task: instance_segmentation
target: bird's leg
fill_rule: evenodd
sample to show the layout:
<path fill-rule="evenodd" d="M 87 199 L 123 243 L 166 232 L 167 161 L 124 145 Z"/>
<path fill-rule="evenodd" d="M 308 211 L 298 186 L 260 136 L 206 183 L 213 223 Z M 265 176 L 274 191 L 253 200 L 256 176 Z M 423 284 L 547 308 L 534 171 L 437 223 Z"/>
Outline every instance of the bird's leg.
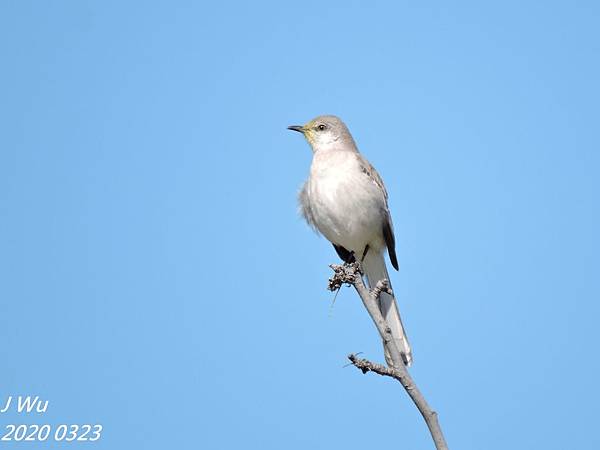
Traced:
<path fill-rule="evenodd" d="M 367 254 L 370 247 L 369 248 L 369 244 L 367 244 L 364 249 L 361 259 L 361 262 L 364 262 L 364 260 Z"/>
<path fill-rule="evenodd" d="M 336 251 L 338 255 L 345 263 L 350 264 L 356 261 L 356 259 L 353 251 L 350 251 L 341 246 L 334 244 L 333 243 L 334 248 Z"/>
<path fill-rule="evenodd" d="M 348 264 L 352 264 L 356 262 L 356 259 L 354 251 L 350 251 L 347 259 L 345 262 Z"/>

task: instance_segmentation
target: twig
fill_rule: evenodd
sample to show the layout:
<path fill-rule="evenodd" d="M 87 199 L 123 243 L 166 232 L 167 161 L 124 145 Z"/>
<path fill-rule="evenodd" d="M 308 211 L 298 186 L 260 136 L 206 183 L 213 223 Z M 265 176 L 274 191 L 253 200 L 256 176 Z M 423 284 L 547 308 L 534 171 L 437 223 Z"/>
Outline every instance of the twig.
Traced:
<path fill-rule="evenodd" d="M 353 285 L 377 328 L 391 357 L 393 365 L 388 367 L 363 359 L 358 358 L 353 354 L 347 356 L 353 365 L 365 373 L 371 371 L 380 375 L 392 377 L 401 383 L 425 420 L 437 450 L 449 450 L 438 420 L 437 414 L 429 405 L 413 380 L 404 364 L 400 353 L 392 336 L 391 330 L 383 317 L 378 305 L 378 298 L 382 291 L 390 293 L 388 280 L 380 280 L 371 292 L 365 285 L 362 278 L 359 262 L 330 266 L 334 271 L 334 276 L 330 279 L 328 289 L 333 290 L 338 289 L 344 284 Z"/>

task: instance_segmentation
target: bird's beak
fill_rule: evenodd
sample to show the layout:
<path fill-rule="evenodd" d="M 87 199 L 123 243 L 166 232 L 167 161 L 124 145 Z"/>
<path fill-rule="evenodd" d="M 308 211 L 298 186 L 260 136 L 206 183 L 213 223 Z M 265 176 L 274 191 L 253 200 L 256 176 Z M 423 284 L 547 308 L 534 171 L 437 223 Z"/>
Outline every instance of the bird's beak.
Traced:
<path fill-rule="evenodd" d="M 293 126 L 288 126 L 287 129 L 295 131 L 302 133 L 304 133 L 304 128 L 303 126 L 291 125 Z"/>

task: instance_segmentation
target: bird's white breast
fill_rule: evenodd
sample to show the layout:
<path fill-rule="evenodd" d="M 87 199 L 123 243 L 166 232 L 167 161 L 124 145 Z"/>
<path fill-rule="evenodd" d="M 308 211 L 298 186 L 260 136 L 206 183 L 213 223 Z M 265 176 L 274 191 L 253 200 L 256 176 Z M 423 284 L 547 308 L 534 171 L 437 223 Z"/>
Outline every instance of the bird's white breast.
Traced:
<path fill-rule="evenodd" d="M 336 151 L 334 152 L 317 152 L 314 156 L 307 188 L 308 198 L 316 227 L 328 240 L 358 254 L 362 252 L 367 244 L 373 247 L 382 247 L 381 234 L 385 204 L 384 195 L 376 184 L 365 174 L 355 152 Z"/>

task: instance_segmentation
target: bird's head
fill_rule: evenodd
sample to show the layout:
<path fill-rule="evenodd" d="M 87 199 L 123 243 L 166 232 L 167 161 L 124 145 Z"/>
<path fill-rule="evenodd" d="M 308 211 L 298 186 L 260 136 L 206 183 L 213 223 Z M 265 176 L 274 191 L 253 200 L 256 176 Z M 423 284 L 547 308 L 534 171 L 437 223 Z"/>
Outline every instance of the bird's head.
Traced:
<path fill-rule="evenodd" d="M 329 115 L 323 115 L 315 118 L 302 126 L 289 126 L 288 129 L 302 133 L 311 146 L 314 152 L 334 146 L 339 147 L 350 144 L 353 150 L 356 146 L 348 129 L 342 120 L 335 116 Z"/>

